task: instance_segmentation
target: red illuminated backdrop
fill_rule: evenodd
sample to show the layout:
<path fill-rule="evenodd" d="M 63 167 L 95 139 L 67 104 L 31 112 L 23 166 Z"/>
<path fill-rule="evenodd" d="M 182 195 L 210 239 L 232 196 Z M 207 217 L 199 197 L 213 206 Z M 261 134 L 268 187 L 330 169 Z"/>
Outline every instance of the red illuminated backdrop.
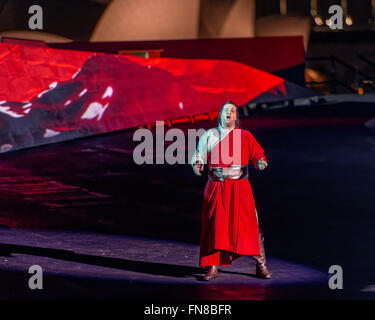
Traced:
<path fill-rule="evenodd" d="M 241 105 L 275 86 L 283 87 L 283 79 L 238 62 L 227 60 L 161 58 L 148 59 L 131 56 L 123 56 L 99 53 L 31 47 L 14 44 L 0 44 L 0 62 L 3 66 L 0 70 L 0 149 L 5 151 L 100 133 L 130 128 L 153 123 L 158 120 L 169 120 L 218 110 L 223 102 L 230 99 Z"/>

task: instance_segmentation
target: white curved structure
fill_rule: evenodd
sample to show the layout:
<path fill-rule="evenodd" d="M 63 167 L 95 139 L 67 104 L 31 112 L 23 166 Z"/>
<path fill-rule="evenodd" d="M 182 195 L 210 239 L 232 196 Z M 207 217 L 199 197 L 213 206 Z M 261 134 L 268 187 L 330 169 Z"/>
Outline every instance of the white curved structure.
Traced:
<path fill-rule="evenodd" d="M 56 42 L 54 43 L 61 42 L 68 42 L 72 41 L 71 39 L 61 36 L 49 33 L 33 31 L 24 30 L 18 31 L 20 30 L 9 30 L 11 31 L 6 31 L 0 32 L 0 37 L 7 37 L 21 39 L 34 40 L 38 40 L 51 43 Z"/>

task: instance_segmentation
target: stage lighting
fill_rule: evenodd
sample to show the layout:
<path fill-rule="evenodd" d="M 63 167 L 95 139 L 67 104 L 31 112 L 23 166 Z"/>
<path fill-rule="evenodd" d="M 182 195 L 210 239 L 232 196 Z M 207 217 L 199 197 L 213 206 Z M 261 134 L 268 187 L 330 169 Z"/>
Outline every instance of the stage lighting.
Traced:
<path fill-rule="evenodd" d="M 353 21 L 352 17 L 348 14 L 348 11 L 347 0 L 342 0 L 341 3 L 341 4 L 345 18 L 345 24 L 349 26 L 353 25 Z"/>
<path fill-rule="evenodd" d="M 324 22 L 323 21 L 322 17 L 318 15 L 316 16 L 315 16 L 314 20 L 315 24 L 319 25 L 319 26 L 323 25 Z"/>
<path fill-rule="evenodd" d="M 332 23 L 331 19 L 326 19 L 326 24 L 327 26 L 331 26 L 332 24 Z"/>
<path fill-rule="evenodd" d="M 311 0 L 310 2 L 310 6 L 311 10 L 310 8 L 311 15 L 315 18 L 318 14 L 318 9 L 317 0 Z"/>
<path fill-rule="evenodd" d="M 280 0 L 280 14 L 284 16 L 287 14 L 287 1 L 285 0 Z"/>
<path fill-rule="evenodd" d="M 351 16 L 347 16 L 346 15 L 345 20 L 346 25 L 351 26 L 353 24 L 353 20 L 352 20 Z"/>

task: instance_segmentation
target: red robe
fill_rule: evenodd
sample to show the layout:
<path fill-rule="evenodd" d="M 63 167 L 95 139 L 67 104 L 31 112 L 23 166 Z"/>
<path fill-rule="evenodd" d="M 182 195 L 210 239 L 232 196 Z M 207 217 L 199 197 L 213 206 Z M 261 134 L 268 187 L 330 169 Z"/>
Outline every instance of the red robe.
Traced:
<path fill-rule="evenodd" d="M 250 183 L 248 179 L 226 179 L 223 181 L 216 181 L 208 180 L 204 192 L 204 199 L 202 213 L 202 222 L 200 256 L 200 264 L 202 267 L 214 265 L 231 265 L 231 262 L 240 255 L 259 255 L 260 251 L 258 222 L 255 204 Z M 256 161 L 262 158 L 267 161 L 262 148 L 250 132 L 237 127 L 232 130 L 211 149 L 207 154 L 207 162 L 208 166 L 221 167 L 226 167 L 232 164 L 248 165 L 249 159 L 256 168 Z M 225 144 L 229 144 L 229 151 L 240 155 L 237 160 L 227 163 L 223 163 L 220 150 Z M 237 137 L 240 133 L 240 143 L 234 143 L 233 139 Z"/>

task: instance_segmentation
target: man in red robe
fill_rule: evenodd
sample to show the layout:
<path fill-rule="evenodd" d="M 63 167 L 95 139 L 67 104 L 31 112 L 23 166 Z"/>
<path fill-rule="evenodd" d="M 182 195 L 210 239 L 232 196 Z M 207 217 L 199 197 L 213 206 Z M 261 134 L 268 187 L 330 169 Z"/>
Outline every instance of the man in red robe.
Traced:
<path fill-rule="evenodd" d="M 243 255 L 251 255 L 256 261 L 256 275 L 261 278 L 270 278 L 270 274 L 267 270 L 262 231 L 259 229 L 257 213 L 250 183 L 249 183 L 247 170 L 249 161 L 259 170 L 266 168 L 268 164 L 262 148 L 250 132 L 240 129 L 238 119 L 238 108 L 233 102 L 229 101 L 222 106 L 218 118 L 218 127 L 207 130 L 200 138 L 197 149 L 191 161 L 195 174 L 200 175 L 206 162 L 208 166 L 208 180 L 204 192 L 204 199 L 202 213 L 202 224 L 200 254 L 200 266 L 209 268 L 203 280 L 210 280 L 216 278 L 218 274 L 218 266 L 224 266 L 231 265 L 233 260 Z"/>

